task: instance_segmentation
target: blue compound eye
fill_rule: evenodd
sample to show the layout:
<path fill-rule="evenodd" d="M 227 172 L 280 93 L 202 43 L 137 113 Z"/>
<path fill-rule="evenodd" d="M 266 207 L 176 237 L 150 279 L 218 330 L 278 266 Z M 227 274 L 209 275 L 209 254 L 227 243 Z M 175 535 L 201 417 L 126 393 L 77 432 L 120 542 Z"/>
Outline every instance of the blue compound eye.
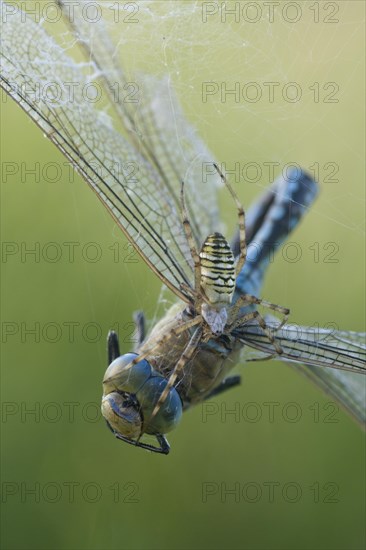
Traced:
<path fill-rule="evenodd" d="M 151 367 L 147 360 L 142 360 L 131 366 L 132 361 L 138 358 L 137 354 L 129 353 L 115 359 L 109 366 L 105 374 L 103 382 L 103 390 L 102 411 L 103 415 L 114 430 L 120 434 L 132 438 L 139 437 L 142 431 L 148 434 L 163 434 L 173 429 L 179 421 L 182 415 L 182 403 L 179 395 L 175 388 L 171 388 L 164 402 L 155 416 L 151 419 L 152 413 L 168 383 L 166 379 Z"/>
<path fill-rule="evenodd" d="M 158 433 L 162 434 L 170 431 L 176 427 L 180 420 L 182 415 L 182 403 L 179 395 L 175 388 L 171 388 L 164 402 L 155 416 L 150 420 L 153 411 L 168 382 L 163 376 L 156 374 L 141 387 L 136 396 L 140 404 L 144 420 L 144 431 L 149 434 L 153 434 Z"/>
<path fill-rule="evenodd" d="M 145 359 L 128 368 L 132 361 L 138 357 L 138 355 L 134 353 L 128 353 L 117 358 L 110 364 L 105 373 L 103 381 L 104 396 L 114 390 L 132 393 L 136 393 L 139 389 L 152 375 L 154 371 L 150 365 Z"/>

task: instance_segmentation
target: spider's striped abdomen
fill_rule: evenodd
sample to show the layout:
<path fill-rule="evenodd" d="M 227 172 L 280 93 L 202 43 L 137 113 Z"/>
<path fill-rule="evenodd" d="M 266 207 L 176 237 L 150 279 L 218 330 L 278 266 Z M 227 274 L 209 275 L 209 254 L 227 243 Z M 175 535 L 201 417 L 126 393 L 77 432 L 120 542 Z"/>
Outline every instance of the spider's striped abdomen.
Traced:
<path fill-rule="evenodd" d="M 215 307 L 221 307 L 231 302 L 235 287 L 235 272 L 234 257 L 229 245 L 225 238 L 218 232 L 208 236 L 203 245 L 200 252 L 201 276 L 201 287 L 210 304 Z"/>

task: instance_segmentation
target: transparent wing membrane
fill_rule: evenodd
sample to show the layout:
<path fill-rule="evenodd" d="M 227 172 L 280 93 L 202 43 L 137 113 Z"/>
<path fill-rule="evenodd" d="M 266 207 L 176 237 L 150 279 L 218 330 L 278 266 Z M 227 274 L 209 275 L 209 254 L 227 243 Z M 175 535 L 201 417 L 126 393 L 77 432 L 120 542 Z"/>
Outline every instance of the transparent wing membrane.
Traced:
<path fill-rule="evenodd" d="M 284 361 L 303 374 L 323 390 L 339 401 L 350 414 L 362 424 L 366 424 L 366 377 L 361 375 L 366 375 L 366 334 L 290 325 L 284 325 L 280 330 L 276 331 L 278 324 L 272 324 L 276 340 L 283 349 L 283 354 L 274 359 Z M 273 346 L 261 329 L 253 324 L 249 324 L 238 330 L 238 336 L 244 345 L 243 356 L 246 360 L 258 360 L 274 353 Z"/>
<path fill-rule="evenodd" d="M 309 379 L 326 393 L 336 400 L 365 428 L 366 424 L 366 377 L 361 376 L 360 374 L 336 369 L 326 369 L 316 366 L 291 363 L 291 366 L 295 368 Z"/>
<path fill-rule="evenodd" d="M 206 237 L 217 228 L 219 217 L 217 201 L 217 190 L 221 184 L 221 180 L 213 166 L 213 155 L 199 137 L 195 128 L 189 124 L 177 100 L 169 78 L 166 76 L 159 79 L 150 75 L 138 74 L 134 76 L 136 82 L 130 83 L 126 77 L 118 55 L 118 45 L 113 43 L 113 37 L 107 30 L 102 18 L 91 26 L 81 14 L 84 4 L 88 4 L 87 0 L 81 0 L 73 10 L 73 19 L 68 18 L 71 12 L 64 1 L 59 0 L 59 4 L 77 40 L 86 52 L 87 58 L 93 60 L 109 93 L 112 104 L 124 129 L 137 147 L 149 160 L 163 180 L 166 188 L 170 193 L 179 211 L 180 207 L 179 201 L 181 182 L 185 183 L 187 207 L 197 244 L 201 245 Z M 116 91 L 125 90 L 134 85 L 138 92 L 132 101 L 116 101 Z"/>
<path fill-rule="evenodd" d="M 217 202 L 217 190 L 221 184 L 221 180 L 213 165 L 214 158 L 198 136 L 196 130 L 188 124 L 184 115 L 176 99 L 167 76 L 159 81 L 155 77 L 146 76 L 142 79 L 146 102 L 142 102 L 139 119 L 144 122 L 146 135 L 150 145 L 167 179 L 174 188 L 179 189 L 183 178 L 185 186 L 186 202 L 192 228 L 199 248 L 208 235 L 219 229 L 220 217 Z"/>
<path fill-rule="evenodd" d="M 29 115 L 67 157 L 96 193 L 152 270 L 182 299 L 188 300 L 180 284 L 192 285 L 192 259 L 182 227 L 177 190 L 180 183 L 176 180 L 175 190 L 167 186 L 160 172 L 143 153 L 138 152 L 114 127 L 112 121 L 105 112 L 96 108 L 92 102 L 86 101 L 82 93 L 83 87 L 90 82 L 91 75 L 98 72 L 93 63 L 77 63 L 47 34 L 44 28 L 19 11 L 6 18 L 6 23 L 2 23 L 1 57 L 2 61 L 1 85 Z M 50 81 L 57 83 L 57 95 L 52 96 L 52 90 L 49 86 Z M 70 83 L 76 83 L 70 100 Z"/>
<path fill-rule="evenodd" d="M 276 325 L 272 325 L 273 334 L 283 350 L 283 354 L 279 359 L 283 360 L 300 362 L 308 364 L 350 371 L 366 374 L 366 352 L 365 333 L 345 332 L 334 330 L 292 325 L 285 325 L 280 329 L 276 331 Z M 273 353 L 273 348 L 270 342 L 258 325 L 249 324 L 242 326 L 238 332 L 239 338 L 247 345 L 267 355 Z"/>

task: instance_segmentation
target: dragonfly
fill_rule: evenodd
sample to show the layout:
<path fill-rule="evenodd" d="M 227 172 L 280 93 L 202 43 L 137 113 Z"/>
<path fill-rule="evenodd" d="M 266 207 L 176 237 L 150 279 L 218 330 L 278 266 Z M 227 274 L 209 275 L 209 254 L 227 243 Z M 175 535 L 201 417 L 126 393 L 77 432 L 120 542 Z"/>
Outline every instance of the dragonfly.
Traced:
<path fill-rule="evenodd" d="M 260 298 L 261 288 L 273 254 L 284 242 L 311 206 L 318 193 L 318 185 L 305 171 L 296 169 L 276 180 L 246 213 L 235 193 L 210 151 L 186 118 L 175 97 L 169 78 L 139 75 L 139 100 L 130 102 L 116 101 L 115 88 L 128 90 L 131 85 L 116 54 L 116 47 L 102 18 L 91 25 L 82 16 L 83 1 L 70 12 L 65 1 L 57 0 L 67 26 L 85 59 L 78 62 L 46 29 L 17 7 L 1 1 L 2 23 L 0 84 L 5 91 L 30 117 L 65 156 L 86 181 L 139 254 L 177 300 L 148 333 L 143 312 L 135 314 L 138 338 L 133 352 L 121 355 L 117 333 L 110 331 L 107 341 L 107 368 L 103 381 L 102 413 L 116 438 L 134 446 L 166 455 L 170 449 L 166 434 L 177 426 L 184 411 L 240 384 L 240 376 L 228 374 L 236 364 L 259 360 L 284 361 L 333 397 L 363 426 L 366 420 L 365 398 L 366 351 L 365 333 L 299 326 L 288 322 L 289 309 Z M 229 192 L 239 227 L 230 244 L 222 234 L 218 205 L 218 191 L 223 187 Z M 84 98 L 83 88 L 97 81 L 109 101 L 102 108 Z"/>

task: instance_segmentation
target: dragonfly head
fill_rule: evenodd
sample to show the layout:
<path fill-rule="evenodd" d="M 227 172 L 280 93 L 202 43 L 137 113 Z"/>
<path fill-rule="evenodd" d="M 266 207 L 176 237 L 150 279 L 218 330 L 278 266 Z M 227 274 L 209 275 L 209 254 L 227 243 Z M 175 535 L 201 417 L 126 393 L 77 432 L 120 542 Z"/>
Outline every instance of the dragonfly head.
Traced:
<path fill-rule="evenodd" d="M 101 409 L 104 417 L 115 432 L 128 438 L 135 439 L 145 433 L 154 435 L 167 433 L 177 425 L 182 415 L 182 403 L 179 395 L 175 388 L 171 388 L 167 397 L 154 417 L 150 420 L 153 411 L 168 382 L 160 373 L 158 373 L 145 359 L 131 366 L 131 362 L 139 356 L 133 353 L 129 353 L 115 359 L 109 366 L 105 374 L 103 382 L 103 395 Z"/>

